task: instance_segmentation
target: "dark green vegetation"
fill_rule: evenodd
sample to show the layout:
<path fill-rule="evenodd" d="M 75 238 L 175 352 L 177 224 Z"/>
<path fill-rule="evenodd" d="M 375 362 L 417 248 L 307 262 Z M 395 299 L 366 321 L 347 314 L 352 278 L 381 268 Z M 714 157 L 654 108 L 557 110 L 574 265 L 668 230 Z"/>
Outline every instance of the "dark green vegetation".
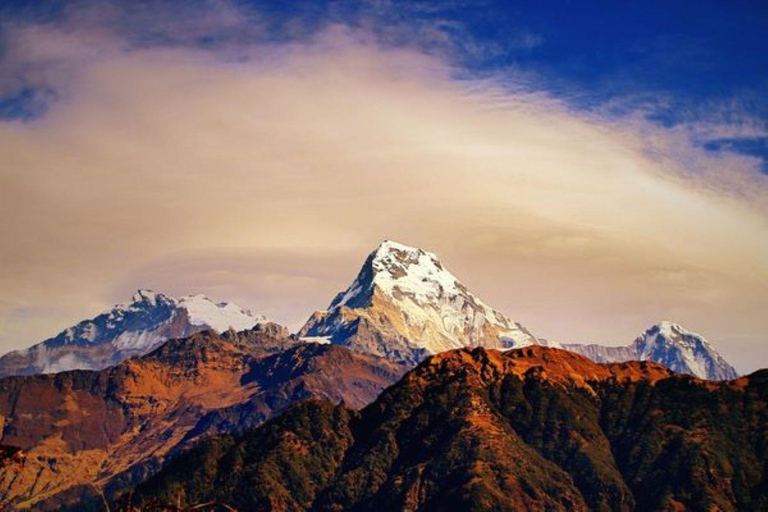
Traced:
<path fill-rule="evenodd" d="M 228 435 L 215 438 L 169 464 L 162 479 L 150 481 L 137 496 L 155 495 L 162 502 L 175 504 L 180 492 L 187 504 L 207 501 L 208 497 L 219 497 L 231 505 L 243 510 L 271 510 L 275 509 L 304 510 L 310 507 L 319 489 L 326 485 L 339 469 L 345 453 L 353 441 L 349 422 L 356 414 L 343 407 L 320 401 L 307 401 L 291 409 L 261 429 L 254 429 L 236 438 Z"/>
<path fill-rule="evenodd" d="M 245 510 L 768 510 L 768 370 L 735 381 L 714 383 L 674 374 L 654 363 L 595 364 L 580 356 L 562 351 L 537 347 L 501 353 L 482 349 L 452 351 L 430 358 L 381 395 L 379 399 L 359 413 L 321 401 L 303 402 L 279 417 L 241 435 L 213 438 L 169 464 L 164 470 L 136 490 L 133 503 L 157 500 L 190 504 L 216 499 Z"/>

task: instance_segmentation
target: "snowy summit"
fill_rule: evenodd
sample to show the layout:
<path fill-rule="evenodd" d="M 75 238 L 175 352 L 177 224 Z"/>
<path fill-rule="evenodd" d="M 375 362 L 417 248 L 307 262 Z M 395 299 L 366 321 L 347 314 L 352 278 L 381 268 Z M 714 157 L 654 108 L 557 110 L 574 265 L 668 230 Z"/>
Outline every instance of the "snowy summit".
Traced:
<path fill-rule="evenodd" d="M 0 358 L 0 376 L 51 373 L 74 369 L 100 369 L 114 364 L 133 356 L 146 354 L 168 339 L 188 336 L 197 332 L 208 329 L 223 332 L 229 329 L 246 330 L 266 321 L 265 316 L 256 316 L 232 303 L 215 303 L 203 295 L 193 295 L 176 298 L 142 288 L 134 294 L 129 302 L 119 304 L 94 318 L 82 321 L 51 338 L 23 350 L 11 352 Z"/>
<path fill-rule="evenodd" d="M 482 346 L 490 348 L 512 348 L 542 343 L 526 329 L 486 304 L 467 289 L 465 285 L 446 269 L 435 254 L 386 239 L 368 256 L 357 277 L 347 289 L 336 296 L 327 310 L 316 312 L 302 329 L 301 335 L 307 337 L 326 337 L 332 342 L 397 360 L 416 361 L 427 355 L 466 346 Z"/>
<path fill-rule="evenodd" d="M 571 344 L 564 345 L 566 349 L 582 354 L 598 362 L 622 362 L 636 360 L 657 362 L 676 372 L 689 374 L 703 379 L 718 380 L 736 379 L 739 374 L 712 345 L 708 340 L 701 335 L 687 330 L 678 324 L 668 321 L 662 321 L 645 330 L 631 344 L 623 346 L 614 346 Z"/>

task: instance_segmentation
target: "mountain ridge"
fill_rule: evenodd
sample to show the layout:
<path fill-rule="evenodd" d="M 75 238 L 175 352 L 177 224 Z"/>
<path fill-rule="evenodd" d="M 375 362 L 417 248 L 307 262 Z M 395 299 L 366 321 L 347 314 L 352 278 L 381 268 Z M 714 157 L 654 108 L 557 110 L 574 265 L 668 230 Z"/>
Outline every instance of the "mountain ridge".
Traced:
<path fill-rule="evenodd" d="M 489 306 L 473 293 L 444 266 L 434 253 L 385 239 L 365 260 L 356 277 L 348 287 L 334 296 L 327 309 L 314 312 L 297 334 L 307 342 L 332 343 L 399 362 L 415 365 L 429 355 L 465 346 L 508 349 L 532 345 L 563 347 L 599 361 L 656 360 L 676 371 L 714 380 L 734 378 L 739 374 L 705 338 L 671 322 L 663 321 L 649 328 L 631 344 L 621 347 L 569 343 L 564 345 L 535 336 L 522 325 Z M 77 368 L 100 369 L 148 352 L 167 339 L 184 337 L 208 328 L 219 331 L 247 329 L 267 320 L 231 303 L 215 303 L 201 294 L 177 298 L 140 289 L 128 303 L 120 304 L 93 319 L 85 320 L 38 344 L 0 357 L 0 376 L 53 372 Z"/>
<path fill-rule="evenodd" d="M 563 344 L 537 337 L 519 323 L 487 305 L 446 269 L 434 253 L 385 239 L 366 259 L 357 276 L 347 289 L 337 294 L 326 309 L 313 313 L 298 334 L 311 341 L 324 341 L 348 346 L 354 350 L 415 364 L 430 355 L 465 346 L 507 349 L 536 345 L 566 348 L 601 362 L 621 362 L 631 360 L 655 360 L 676 371 L 714 380 L 737 378 L 738 373 L 714 348 L 705 338 L 669 321 L 663 321 L 649 328 L 629 346 L 620 347 L 599 345 Z"/>
<path fill-rule="evenodd" d="M 300 403 L 261 427 L 234 437 L 214 438 L 180 458 L 138 488 L 131 497 L 139 503 L 155 499 L 185 505 L 217 499 L 244 510 L 528 510 L 758 510 L 768 505 L 766 474 L 768 455 L 762 440 L 768 433 L 768 370 L 730 381 L 713 382 L 675 373 L 651 361 L 599 364 L 572 352 L 535 345 L 503 352 L 481 348 L 459 349 L 429 357 L 360 412 L 349 411 L 342 406 L 315 401 Z"/>
<path fill-rule="evenodd" d="M 0 378 L 0 443 L 24 449 L 28 459 L 19 473 L 13 468 L 0 468 L 0 496 L 9 499 L 13 507 L 55 511 L 68 504 L 74 505 L 94 496 L 94 485 L 108 496 L 147 477 L 168 461 L 211 434 L 234 432 L 256 425 L 303 399 L 317 397 L 362 408 L 407 369 L 375 356 L 352 353 L 345 347 L 304 343 L 277 324 L 258 324 L 254 329 L 237 333 L 232 330 L 219 334 L 207 330 L 182 339 L 170 339 L 148 354 L 99 371 L 75 370 L 53 374 Z"/>

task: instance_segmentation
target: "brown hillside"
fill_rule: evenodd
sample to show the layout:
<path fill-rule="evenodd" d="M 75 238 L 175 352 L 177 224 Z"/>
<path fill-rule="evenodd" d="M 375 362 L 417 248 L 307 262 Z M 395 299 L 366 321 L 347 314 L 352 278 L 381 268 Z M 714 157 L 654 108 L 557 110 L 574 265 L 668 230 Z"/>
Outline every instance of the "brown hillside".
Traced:
<path fill-rule="evenodd" d="M 24 448 L 27 455 L 23 471 L 0 469 L 0 491 L 18 507 L 54 508 L 93 495 L 96 487 L 109 494 L 150 476 L 166 460 L 212 433 L 235 432 L 257 425 L 300 400 L 317 397 L 362 408 L 404 372 L 404 368 L 375 357 L 353 354 L 341 347 L 301 343 L 297 338 L 286 335 L 282 330 L 260 326 L 252 331 L 217 335 L 207 331 L 182 340 L 171 340 L 150 354 L 101 371 L 71 371 L 58 374 L 0 379 L 0 420 L 3 444 Z"/>
<path fill-rule="evenodd" d="M 768 464 L 768 372 L 759 372 L 737 381 L 714 383 L 672 373 L 655 363 L 597 364 L 572 353 L 538 346 L 505 352 L 481 349 L 463 349 L 432 356 L 357 415 L 341 407 L 308 402 L 241 436 L 213 439 L 182 457 L 137 490 L 137 500 L 170 500 L 180 496 L 188 504 L 217 498 L 245 510 L 761 510 L 768 506 L 766 471 Z"/>

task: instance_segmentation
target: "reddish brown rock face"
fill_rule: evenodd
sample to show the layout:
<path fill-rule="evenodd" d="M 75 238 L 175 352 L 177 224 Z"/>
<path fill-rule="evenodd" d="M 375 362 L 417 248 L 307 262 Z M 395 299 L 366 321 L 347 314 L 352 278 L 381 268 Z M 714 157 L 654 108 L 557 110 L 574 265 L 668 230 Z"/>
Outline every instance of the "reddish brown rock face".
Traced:
<path fill-rule="evenodd" d="M 603 365 L 566 351 L 539 347 L 502 352 L 482 349 L 460 349 L 430 357 L 359 413 L 321 402 L 305 402 L 262 426 L 239 436 L 213 439 L 177 460 L 137 490 L 138 500 L 171 500 L 179 496 L 188 504 L 216 498 L 244 510 L 762 510 L 768 506 L 766 437 L 768 433 L 768 372 L 763 371 L 735 381 L 715 383 L 673 373 L 656 363 L 636 362 Z"/>
<path fill-rule="evenodd" d="M 282 330 L 261 326 L 251 332 L 223 334 L 202 333 L 183 340 L 171 340 L 152 353 L 101 371 L 73 371 L 52 375 L 0 379 L 0 423 L 3 427 L 0 443 L 25 449 L 28 458 L 21 472 L 16 467 L 0 469 L 0 491 L 20 508 L 31 506 L 52 508 L 94 493 L 92 484 L 109 492 L 147 477 L 168 459 L 210 434 L 242 430 L 256 425 L 302 399 L 318 397 L 363 408 L 405 371 L 404 367 L 370 356 L 352 354 L 343 347 L 304 344 Z"/>

